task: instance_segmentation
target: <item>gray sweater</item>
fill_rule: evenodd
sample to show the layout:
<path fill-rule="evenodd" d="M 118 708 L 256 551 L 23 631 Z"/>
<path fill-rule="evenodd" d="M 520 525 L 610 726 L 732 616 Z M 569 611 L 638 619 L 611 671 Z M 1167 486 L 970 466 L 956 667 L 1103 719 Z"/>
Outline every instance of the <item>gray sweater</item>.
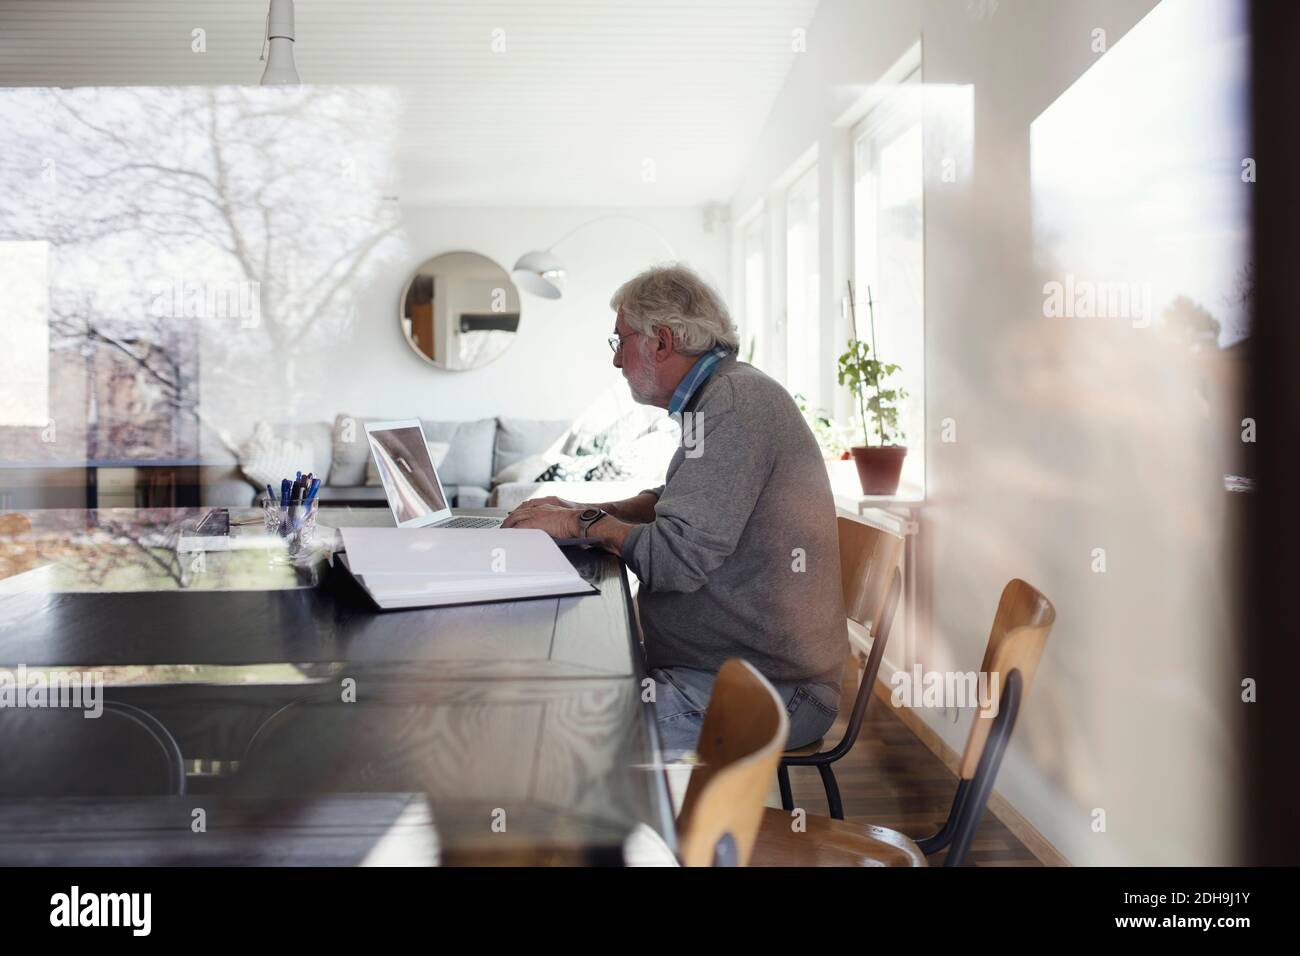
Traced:
<path fill-rule="evenodd" d="M 670 462 L 651 523 L 635 527 L 626 537 L 623 558 L 642 583 L 638 601 L 649 667 L 685 666 L 716 671 L 729 657 L 743 657 L 772 681 L 839 681 L 848 646 L 840 577 L 836 516 L 826 468 L 813 435 L 786 389 L 762 372 L 730 355 L 722 360 L 684 409 L 683 441 Z"/>

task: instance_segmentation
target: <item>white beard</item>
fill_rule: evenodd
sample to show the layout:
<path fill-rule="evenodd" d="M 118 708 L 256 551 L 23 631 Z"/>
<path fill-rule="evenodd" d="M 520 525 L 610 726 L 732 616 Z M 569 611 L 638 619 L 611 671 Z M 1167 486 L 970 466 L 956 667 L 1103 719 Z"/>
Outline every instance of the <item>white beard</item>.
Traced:
<path fill-rule="evenodd" d="M 652 367 L 643 363 L 637 372 L 624 374 L 635 402 L 654 406 L 657 395 L 657 383 L 654 377 Z"/>
<path fill-rule="evenodd" d="M 651 405 L 654 404 L 654 396 L 652 390 L 653 386 L 652 384 L 648 387 L 643 383 L 636 382 L 629 376 L 628 383 L 630 392 L 635 401 L 641 404 Z"/>

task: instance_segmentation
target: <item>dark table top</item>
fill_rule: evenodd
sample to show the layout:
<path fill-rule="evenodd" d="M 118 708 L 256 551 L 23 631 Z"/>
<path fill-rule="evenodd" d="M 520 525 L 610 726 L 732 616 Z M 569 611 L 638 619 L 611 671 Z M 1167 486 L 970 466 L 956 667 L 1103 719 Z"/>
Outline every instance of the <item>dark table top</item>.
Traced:
<path fill-rule="evenodd" d="M 173 574 L 173 562 L 189 568 L 195 556 L 174 554 L 175 526 L 202 513 L 193 509 L 115 509 L 107 512 L 34 512 L 30 531 L 7 536 L 12 549 L 26 545 L 30 565 L 0 582 L 0 667 L 39 666 L 94 668 L 133 665 L 224 665 L 359 663 L 408 665 L 442 677 L 630 677 L 640 671 L 629 615 L 630 597 L 622 563 L 608 553 L 569 547 L 563 551 L 585 579 L 601 588 L 597 595 L 453 607 L 379 612 L 345 570 L 327 563 L 327 544 L 309 561 L 292 567 L 282 555 L 250 551 L 206 554 L 203 573 Z M 322 542 L 334 526 L 392 523 L 387 510 L 321 509 Z M 0 561 L 7 537 L 0 533 Z"/>
<path fill-rule="evenodd" d="M 245 717 L 209 734 L 214 717 L 199 713 L 200 731 L 174 730 L 186 759 L 212 756 L 209 740 L 225 735 L 234 753 L 265 714 L 269 694 L 332 691 L 341 676 L 357 676 L 373 705 L 404 708 L 402 759 L 414 790 L 429 802 L 445 859 L 509 847 L 522 859 L 537 853 L 567 860 L 620 846 L 631 834 L 648 829 L 671 847 L 675 838 L 651 705 L 641 700 L 642 659 L 635 635 L 627 578 L 620 561 L 604 552 L 564 549 L 582 575 L 601 589 L 596 595 L 440 608 L 378 612 L 348 574 L 317 555 L 305 565 L 268 567 L 263 590 L 245 552 L 211 556 L 219 573 L 190 587 L 170 562 L 189 558 L 168 550 L 166 533 L 202 512 L 132 511 L 31 514 L 29 528 L 0 516 L 0 587 L 0 669 L 56 667 L 103 672 L 109 696 L 152 709 L 167 725 L 189 720 L 185 712 L 247 707 Z M 67 860 L 166 862 L 178 850 L 151 825 L 132 829 L 139 814 L 175 813 L 168 800 L 190 806 L 221 798 L 210 795 L 115 804 L 69 817 L 71 830 L 103 833 Z M 360 815 L 359 844 L 329 836 L 296 844 L 274 834 L 264 849 L 236 846 L 238 827 L 197 853 L 251 862 L 312 862 L 320 852 L 336 862 L 350 862 L 383 829 L 382 815 L 367 823 L 372 794 L 346 812 Z M 35 862 L 62 851 L 54 835 L 61 825 L 34 804 L 8 802 L 0 807 L 0 862 Z M 387 512 L 322 509 L 323 528 L 391 521 Z M 512 820 L 511 838 L 482 845 L 491 813 L 502 808 Z M 323 807 L 327 795 L 303 793 L 303 806 Z"/>
<path fill-rule="evenodd" d="M 180 865 L 239 866 L 424 866 L 479 862 L 575 865 L 621 861 L 633 865 L 676 865 L 672 851 L 654 829 L 641 825 L 625 836 L 621 827 L 610 825 L 607 836 L 618 855 L 610 856 L 599 845 L 564 843 L 557 839 L 564 829 L 582 829 L 566 809 L 542 806 L 530 818 L 517 813 L 513 830 L 486 835 L 474 845 L 462 840 L 446 845 L 445 833 L 454 827 L 454 813 L 436 809 L 423 793 L 356 793 L 320 796 L 292 803 L 211 797 L 59 798 L 37 802 L 0 800 L 0 866 L 157 866 Z"/>
<path fill-rule="evenodd" d="M 621 564 L 611 554 L 564 549 L 583 576 L 601 589 L 597 595 L 439 608 L 379 612 L 342 567 L 326 568 L 317 587 L 258 591 L 149 591 L 64 593 L 35 590 L 0 595 L 0 667 L 60 666 L 94 668 L 116 665 L 232 665 L 345 662 L 435 665 L 442 677 L 631 677 L 635 671 L 627 585 Z"/>

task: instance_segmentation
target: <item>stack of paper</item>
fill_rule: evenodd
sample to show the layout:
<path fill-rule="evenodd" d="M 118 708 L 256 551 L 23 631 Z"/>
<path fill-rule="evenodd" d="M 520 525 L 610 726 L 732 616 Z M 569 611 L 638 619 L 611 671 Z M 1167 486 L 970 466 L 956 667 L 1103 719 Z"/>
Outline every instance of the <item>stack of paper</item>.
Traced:
<path fill-rule="evenodd" d="M 382 610 L 596 593 L 597 588 L 584 581 L 546 532 L 534 529 L 357 528 L 340 528 L 344 550 L 343 563 Z"/>

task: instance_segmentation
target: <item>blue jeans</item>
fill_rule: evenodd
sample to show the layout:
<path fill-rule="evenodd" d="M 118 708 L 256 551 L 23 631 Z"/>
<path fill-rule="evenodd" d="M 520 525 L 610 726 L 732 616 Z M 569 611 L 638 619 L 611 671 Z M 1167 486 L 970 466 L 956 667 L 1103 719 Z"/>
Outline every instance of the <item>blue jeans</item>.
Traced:
<path fill-rule="evenodd" d="M 679 760 L 686 754 L 695 750 L 715 676 L 714 672 L 692 668 L 652 668 L 648 675 L 655 680 L 655 708 L 665 762 Z M 830 729 L 837 714 L 841 693 L 840 685 L 829 683 L 777 683 L 772 684 L 786 707 L 790 725 L 787 749 L 804 746 L 818 740 Z"/>

